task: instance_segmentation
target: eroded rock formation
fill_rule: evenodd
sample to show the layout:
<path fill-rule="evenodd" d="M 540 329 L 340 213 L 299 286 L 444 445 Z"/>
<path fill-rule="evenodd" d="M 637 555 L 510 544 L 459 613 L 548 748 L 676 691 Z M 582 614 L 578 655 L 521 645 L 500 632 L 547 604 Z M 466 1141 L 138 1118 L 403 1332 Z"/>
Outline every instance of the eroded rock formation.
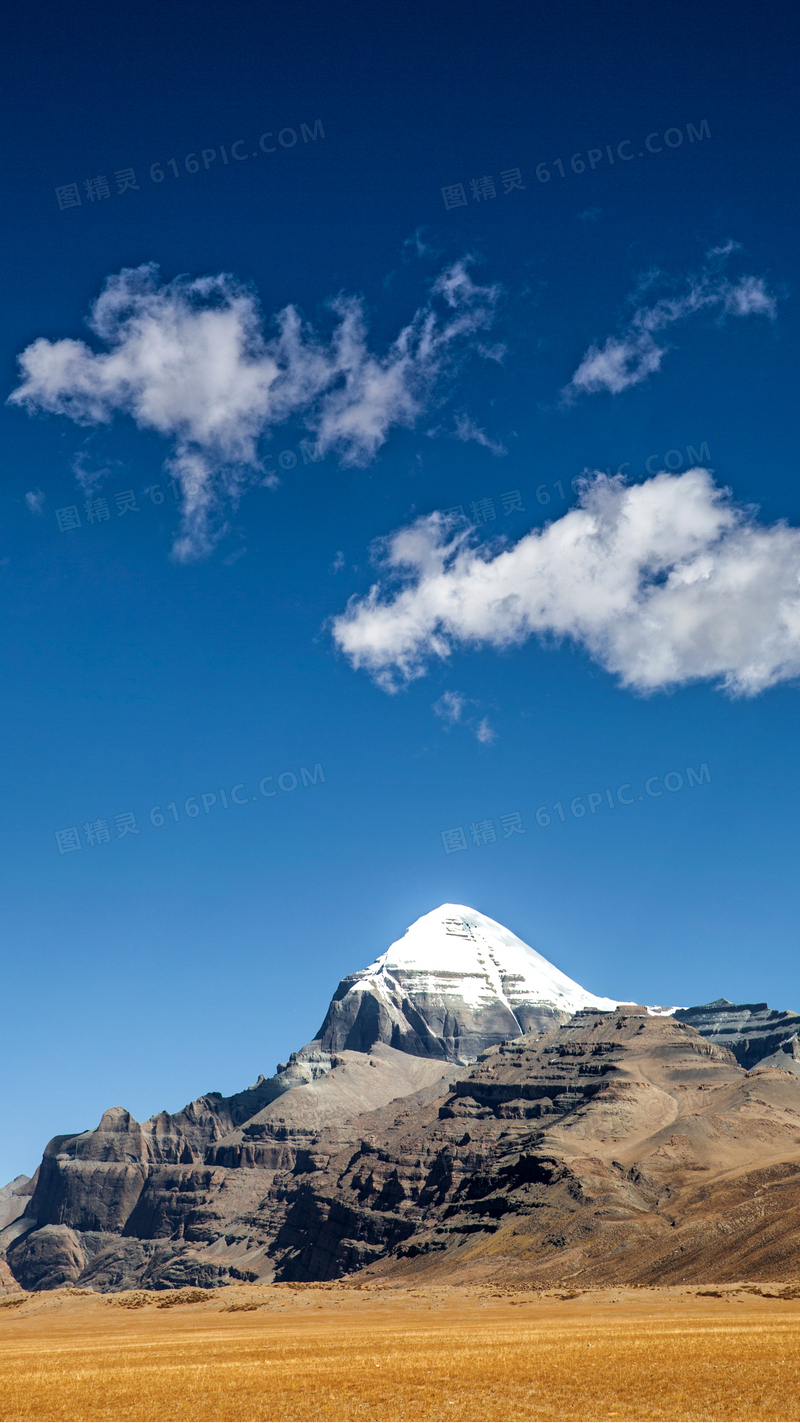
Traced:
<path fill-rule="evenodd" d="M 141 1124 L 120 1107 L 107 1110 L 96 1129 L 53 1139 L 33 1180 L 19 1178 L 0 1193 L 0 1249 L 14 1277 L 0 1271 L 0 1288 L 46 1289 L 69 1283 L 100 1290 L 218 1285 L 243 1280 L 328 1280 L 356 1270 L 401 1274 L 423 1270 L 458 1276 L 510 1271 L 528 1278 L 661 1281 L 781 1274 L 794 1267 L 800 1204 L 800 1064 L 797 1015 L 723 1001 L 673 1013 L 621 1004 L 588 994 L 501 926 L 463 907 L 448 905 L 421 920 L 368 968 L 342 981 L 316 1038 L 268 1078 L 229 1098 L 210 1092 L 176 1114 L 162 1112 Z"/>
<path fill-rule="evenodd" d="M 767 1003 L 735 1004 L 722 998 L 708 1004 L 676 1010 L 673 1016 L 695 1028 L 704 1036 L 729 1048 L 742 1066 L 748 1068 L 779 1050 L 796 1037 L 800 1028 L 800 1015 L 786 1011 L 770 1010 Z"/>

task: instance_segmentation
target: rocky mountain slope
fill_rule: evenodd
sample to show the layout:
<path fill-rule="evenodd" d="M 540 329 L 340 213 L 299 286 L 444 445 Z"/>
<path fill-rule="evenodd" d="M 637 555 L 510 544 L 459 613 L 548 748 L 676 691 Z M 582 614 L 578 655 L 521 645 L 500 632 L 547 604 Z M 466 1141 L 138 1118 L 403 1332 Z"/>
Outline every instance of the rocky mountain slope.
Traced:
<path fill-rule="evenodd" d="M 430 1274 L 455 1280 L 514 1276 L 542 1282 L 568 1278 L 588 1282 L 668 1283 L 796 1276 L 800 1231 L 800 1084 L 792 1072 L 764 1065 L 745 1072 L 730 1054 L 673 1019 L 653 1018 L 643 1009 L 623 1008 L 610 1015 L 581 1011 L 567 1024 L 543 1036 L 530 1035 L 489 1052 L 479 1064 L 452 1083 L 451 1093 L 429 1106 L 361 1119 L 362 1139 L 354 1153 L 333 1151 L 326 1167 L 277 1176 L 271 1194 L 286 1213 L 269 1251 L 282 1279 L 331 1278 L 356 1265 L 383 1276 Z"/>
<path fill-rule="evenodd" d="M 87 1278 L 98 1288 L 122 1288 L 134 1281 L 159 1287 L 239 1278 L 235 1259 L 197 1263 L 194 1247 L 218 1240 L 233 1216 L 255 1209 L 278 1170 L 313 1164 L 316 1139 L 326 1126 L 333 1141 L 349 1141 L 346 1123 L 398 1097 L 442 1093 L 443 1062 L 415 1057 L 378 1044 L 369 1057 L 347 1051 L 332 1059 L 332 1067 L 314 1082 L 302 1084 L 271 1101 L 269 1083 L 229 1099 L 210 1093 L 174 1116 L 162 1113 L 141 1125 L 120 1107 L 107 1111 L 94 1131 L 52 1139 L 34 1179 L 26 1213 L 13 1221 L 0 1236 L 9 1266 L 25 1288 L 52 1288 L 65 1281 Z"/>
<path fill-rule="evenodd" d="M 521 1272 L 527 1278 L 656 1279 L 733 1278 L 718 1272 L 745 1263 L 776 1278 L 791 1259 L 800 1186 L 800 1084 L 795 1015 L 725 1001 L 677 1012 L 632 1007 L 590 995 L 499 924 L 462 906 L 447 905 L 425 917 L 368 968 L 342 981 L 316 1038 L 269 1078 L 227 1099 L 211 1092 L 174 1115 L 164 1112 L 141 1124 L 120 1107 L 106 1112 L 96 1130 L 53 1139 L 32 1182 L 20 1179 L 0 1195 L 0 1249 L 20 1286 L 43 1290 L 70 1282 L 101 1290 L 229 1283 L 244 1279 L 329 1279 L 350 1271 Z"/>
<path fill-rule="evenodd" d="M 673 1016 L 693 1027 L 714 1042 L 729 1048 L 742 1066 L 751 1067 L 768 1056 L 780 1051 L 792 1055 L 800 1027 L 800 1015 L 792 1012 L 770 1010 L 766 1003 L 736 1005 L 726 999 L 722 998 L 706 1005 L 676 1010 Z"/>

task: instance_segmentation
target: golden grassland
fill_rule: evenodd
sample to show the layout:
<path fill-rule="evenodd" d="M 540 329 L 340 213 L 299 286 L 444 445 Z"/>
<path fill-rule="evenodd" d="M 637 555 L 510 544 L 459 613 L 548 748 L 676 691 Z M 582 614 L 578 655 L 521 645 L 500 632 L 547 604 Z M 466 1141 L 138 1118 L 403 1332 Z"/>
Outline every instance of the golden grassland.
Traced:
<path fill-rule="evenodd" d="M 0 1420 L 356 1420 L 797 1420 L 800 1401 L 800 1300 L 797 1288 L 752 1286 L 524 1291 L 520 1287 L 242 1286 L 223 1290 L 99 1296 L 64 1289 L 43 1295 L 0 1297 Z"/>

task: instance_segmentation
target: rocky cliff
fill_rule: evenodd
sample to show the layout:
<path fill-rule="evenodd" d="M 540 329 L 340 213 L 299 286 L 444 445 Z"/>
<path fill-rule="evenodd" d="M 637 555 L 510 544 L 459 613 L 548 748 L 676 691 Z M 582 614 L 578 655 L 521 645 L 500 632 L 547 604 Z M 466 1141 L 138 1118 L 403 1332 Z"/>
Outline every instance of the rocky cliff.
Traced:
<path fill-rule="evenodd" d="M 395 1278 L 427 1274 L 460 1281 L 512 1276 L 542 1283 L 559 1280 L 665 1283 L 710 1279 L 795 1277 L 800 1226 L 800 1084 L 793 1073 L 765 1066 L 746 1072 L 727 1049 L 714 1046 L 689 1027 L 633 1007 L 610 1013 L 582 1011 L 548 1034 L 530 1034 L 490 1051 L 435 1101 L 419 1105 L 400 1103 L 361 1118 L 359 1144 L 342 1148 L 322 1133 L 313 1169 L 277 1173 L 265 1201 L 249 1223 L 255 1247 L 258 1220 L 270 1223 L 262 1238 L 278 1279 L 330 1279 L 355 1269 Z"/>
<path fill-rule="evenodd" d="M 800 1015 L 793 1012 L 770 1010 L 766 1002 L 736 1005 L 723 997 L 709 1004 L 675 1010 L 674 1017 L 695 1028 L 704 1036 L 729 1048 L 742 1066 L 750 1067 L 775 1052 L 782 1051 L 791 1055 L 800 1029 Z"/>
<path fill-rule="evenodd" d="M 369 1056 L 348 1052 L 333 1057 L 327 1072 L 274 1097 L 272 1083 L 263 1082 L 229 1099 L 210 1093 L 174 1116 L 162 1113 L 142 1124 L 121 1108 L 109 1109 L 95 1130 L 53 1139 L 31 1184 L 25 1210 L 0 1235 L 9 1265 L 24 1288 L 49 1288 L 81 1278 L 99 1289 L 122 1288 L 133 1282 L 163 1288 L 189 1283 L 217 1283 L 238 1278 L 236 1249 L 222 1260 L 195 1258 L 196 1247 L 220 1241 L 231 1219 L 256 1208 L 277 1171 L 313 1164 L 315 1142 L 326 1126 L 331 1140 L 349 1140 L 346 1123 L 400 1095 L 404 1098 L 428 1089 L 440 1093 L 444 1064 L 377 1045 Z"/>
<path fill-rule="evenodd" d="M 632 1007 L 590 995 L 503 927 L 463 906 L 446 905 L 421 920 L 366 969 L 343 979 L 315 1039 L 269 1077 L 228 1098 L 210 1092 L 176 1114 L 162 1112 L 141 1124 L 120 1107 L 107 1110 L 96 1129 L 53 1139 L 33 1180 L 20 1178 L 0 1193 L 0 1248 L 19 1287 L 44 1290 L 69 1282 L 100 1290 L 230 1283 L 244 1279 L 327 1280 L 354 1270 L 521 1270 L 544 1278 L 577 1271 L 596 1279 L 702 1278 L 703 1269 L 785 1269 L 800 1198 L 800 1062 L 795 1015 L 724 1001 L 675 1012 Z"/>

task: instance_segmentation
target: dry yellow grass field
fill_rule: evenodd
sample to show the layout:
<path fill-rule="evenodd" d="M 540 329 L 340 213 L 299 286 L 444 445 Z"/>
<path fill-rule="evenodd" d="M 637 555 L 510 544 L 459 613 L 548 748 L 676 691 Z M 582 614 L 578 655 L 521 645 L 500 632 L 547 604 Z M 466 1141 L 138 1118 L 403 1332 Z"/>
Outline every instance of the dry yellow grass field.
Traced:
<path fill-rule="evenodd" d="M 520 1289 L 248 1286 L 212 1292 L 94 1296 L 63 1290 L 44 1295 L 0 1299 L 0 1417 L 4 1420 L 794 1420 L 800 1403 L 800 1301 L 781 1285 L 760 1287 L 697 1288 L 524 1292 Z"/>

